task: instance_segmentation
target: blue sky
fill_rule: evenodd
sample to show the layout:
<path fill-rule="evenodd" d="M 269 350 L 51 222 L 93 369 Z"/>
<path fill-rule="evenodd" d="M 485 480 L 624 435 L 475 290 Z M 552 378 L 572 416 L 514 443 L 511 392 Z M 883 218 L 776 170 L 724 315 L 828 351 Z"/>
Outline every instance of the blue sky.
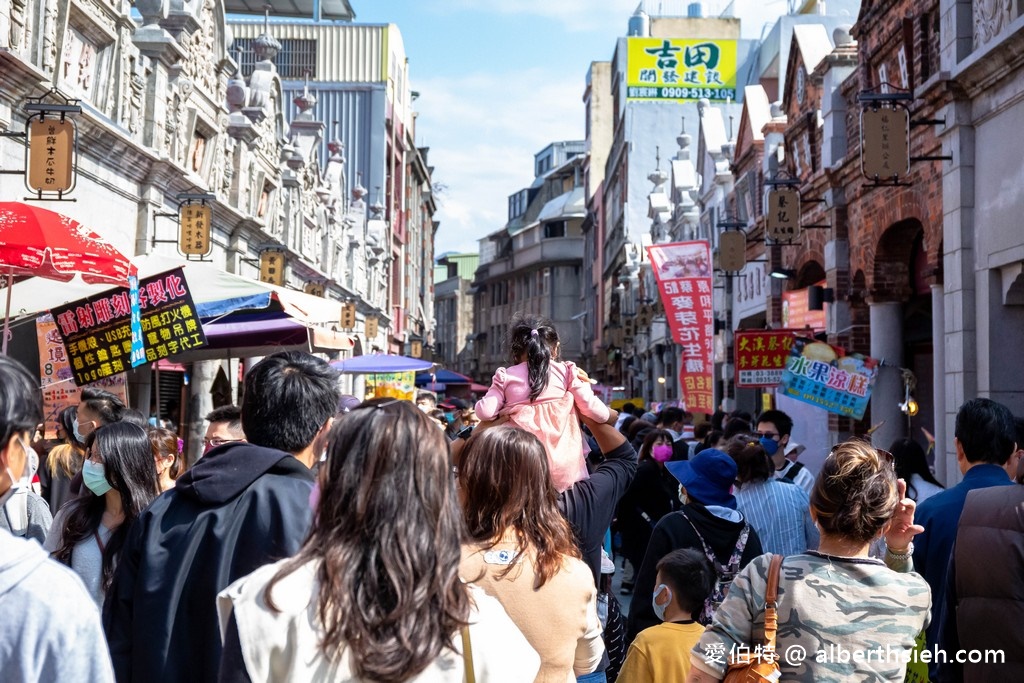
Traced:
<path fill-rule="evenodd" d="M 584 110 L 581 99 L 590 62 L 611 60 L 616 38 L 626 34 L 628 20 L 640 0 L 351 0 L 358 22 L 396 24 L 402 33 L 410 65 L 410 86 L 421 94 L 417 102 L 417 145 L 430 147 L 428 163 L 435 167 L 434 180 L 447 186 L 440 198 L 435 254 L 451 251 L 478 251 L 477 239 L 504 227 L 507 196 L 533 182 L 533 155 L 554 140 L 584 139 Z M 785 0 L 735 0 L 734 11 L 743 21 L 743 37 L 758 37 L 765 22 L 787 11 Z M 706 14 L 718 13 L 728 2 L 705 1 Z"/>

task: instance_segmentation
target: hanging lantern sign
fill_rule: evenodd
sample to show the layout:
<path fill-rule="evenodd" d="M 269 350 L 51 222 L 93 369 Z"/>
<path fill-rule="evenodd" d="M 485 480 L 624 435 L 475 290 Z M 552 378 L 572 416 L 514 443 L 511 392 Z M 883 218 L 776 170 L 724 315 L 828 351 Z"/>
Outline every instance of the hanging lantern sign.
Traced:
<path fill-rule="evenodd" d="M 721 233 L 719 237 L 719 266 L 721 270 L 728 272 L 738 272 L 743 270 L 746 265 L 746 233 L 740 230 L 729 230 Z"/>
<path fill-rule="evenodd" d="M 206 204 L 199 204 L 185 203 L 179 207 L 179 251 L 185 255 L 194 255 L 205 256 L 211 251 L 211 231 L 212 207 Z"/>
<path fill-rule="evenodd" d="M 910 155 L 909 132 L 910 116 L 908 110 L 902 107 L 868 107 L 861 111 L 861 169 L 864 176 L 871 180 L 892 182 L 908 176 L 910 171 Z"/>
<path fill-rule="evenodd" d="M 368 340 L 376 338 L 378 334 L 379 321 L 377 316 L 367 316 L 364 323 L 365 331 L 365 335 Z"/>
<path fill-rule="evenodd" d="M 303 291 L 308 294 L 319 297 L 325 297 L 325 285 L 321 282 L 311 282 L 313 281 L 305 283 Z"/>
<path fill-rule="evenodd" d="M 800 221 L 801 208 L 799 192 L 793 187 L 777 186 L 768 192 L 767 211 L 765 217 L 765 225 L 768 238 L 777 242 L 792 242 L 798 240 L 802 233 Z"/>
<path fill-rule="evenodd" d="M 26 184 L 31 191 L 38 193 L 55 193 L 59 195 L 70 191 L 75 186 L 74 167 L 74 156 L 76 144 L 76 128 L 72 120 L 53 118 L 33 118 L 28 125 L 28 158 Z"/>
<path fill-rule="evenodd" d="M 285 280 L 285 261 L 283 253 L 278 250 L 263 250 L 260 255 L 260 281 L 279 286 L 284 286 Z"/>
<path fill-rule="evenodd" d="M 355 328 L 356 318 L 356 304 L 352 302 L 347 302 L 342 306 L 341 319 L 340 318 L 341 327 L 345 330 L 352 330 Z"/>

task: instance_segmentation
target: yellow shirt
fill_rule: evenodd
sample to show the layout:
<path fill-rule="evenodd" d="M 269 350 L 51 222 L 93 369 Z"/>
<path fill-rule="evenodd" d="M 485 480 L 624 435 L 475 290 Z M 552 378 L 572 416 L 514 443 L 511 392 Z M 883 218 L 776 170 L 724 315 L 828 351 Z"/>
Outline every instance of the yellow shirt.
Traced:
<path fill-rule="evenodd" d="M 690 670 L 690 652 L 696 644 L 705 630 L 703 626 L 696 622 L 688 624 L 664 623 L 646 629 L 639 634 L 631 645 L 617 681 L 621 683 L 654 683 L 681 682 L 685 680 Z"/>

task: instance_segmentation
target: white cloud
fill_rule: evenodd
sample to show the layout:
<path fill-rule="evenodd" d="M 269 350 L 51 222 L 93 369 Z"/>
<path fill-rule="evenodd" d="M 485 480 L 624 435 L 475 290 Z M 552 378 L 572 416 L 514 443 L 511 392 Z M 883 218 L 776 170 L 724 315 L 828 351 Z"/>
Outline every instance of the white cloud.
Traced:
<path fill-rule="evenodd" d="M 417 144 L 430 147 L 428 162 L 435 167 L 434 180 L 446 186 L 446 192 L 439 197 L 441 206 L 437 217 L 441 222 L 434 251 L 477 251 L 477 240 L 502 228 L 507 220 L 507 196 L 533 182 L 533 155 L 552 141 L 583 138 L 585 128 L 581 98 L 584 85 L 584 75 L 562 74 L 555 70 L 533 69 L 498 75 L 476 73 L 458 77 L 418 79 L 417 88 L 422 94 L 417 103 Z"/>

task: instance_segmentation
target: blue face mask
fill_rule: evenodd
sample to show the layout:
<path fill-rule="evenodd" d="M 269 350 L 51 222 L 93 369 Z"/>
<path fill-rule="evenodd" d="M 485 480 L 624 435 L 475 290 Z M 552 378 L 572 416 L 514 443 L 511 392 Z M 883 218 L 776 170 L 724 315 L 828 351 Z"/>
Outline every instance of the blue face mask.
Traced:
<path fill-rule="evenodd" d="M 106 478 L 104 465 L 90 460 L 85 460 L 82 467 L 83 481 L 86 487 L 98 496 L 102 496 L 113 488 Z"/>
<path fill-rule="evenodd" d="M 79 422 L 76 416 L 73 420 L 73 434 L 75 438 L 78 443 L 84 443 L 86 437 L 80 433 L 79 426 Z"/>
<path fill-rule="evenodd" d="M 779 448 L 779 442 L 767 437 L 761 437 L 759 441 L 768 456 L 770 457 L 775 455 Z"/>

